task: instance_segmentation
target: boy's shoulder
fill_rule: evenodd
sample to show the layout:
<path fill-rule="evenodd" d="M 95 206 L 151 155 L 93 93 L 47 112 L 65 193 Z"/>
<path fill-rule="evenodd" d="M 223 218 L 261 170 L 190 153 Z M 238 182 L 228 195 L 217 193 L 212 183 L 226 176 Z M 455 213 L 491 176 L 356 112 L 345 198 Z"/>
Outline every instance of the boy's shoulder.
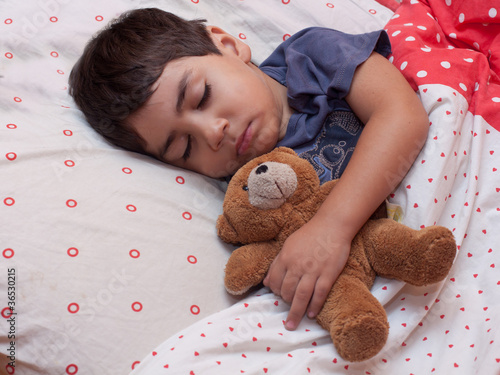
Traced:
<path fill-rule="evenodd" d="M 331 28 L 314 26 L 312 27 L 305 28 L 293 34 L 285 40 L 282 45 L 292 44 L 298 40 L 314 40 L 318 43 L 317 38 L 325 38 L 338 36 L 339 37 L 350 35 L 341 31 Z"/>

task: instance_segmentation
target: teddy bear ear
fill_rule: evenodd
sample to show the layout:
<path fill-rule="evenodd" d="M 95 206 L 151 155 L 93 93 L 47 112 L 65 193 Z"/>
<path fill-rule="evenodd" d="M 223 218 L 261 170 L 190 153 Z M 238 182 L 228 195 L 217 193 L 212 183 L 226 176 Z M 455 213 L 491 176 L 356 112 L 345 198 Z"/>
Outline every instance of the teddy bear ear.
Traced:
<path fill-rule="evenodd" d="M 279 147 L 277 148 L 272 152 L 276 152 L 287 153 L 294 155 L 297 155 L 295 151 L 290 148 L 281 146 L 283 147 Z"/>

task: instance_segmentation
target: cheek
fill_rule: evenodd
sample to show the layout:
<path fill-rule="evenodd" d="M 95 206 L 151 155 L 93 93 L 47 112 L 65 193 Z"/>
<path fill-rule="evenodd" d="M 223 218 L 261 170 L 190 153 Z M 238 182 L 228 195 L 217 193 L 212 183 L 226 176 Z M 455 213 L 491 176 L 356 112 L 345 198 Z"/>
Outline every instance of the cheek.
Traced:
<path fill-rule="evenodd" d="M 256 155 L 254 156 L 259 156 L 265 153 L 269 152 L 276 147 L 278 140 L 279 133 L 278 129 L 269 126 L 264 128 L 257 136 L 255 142 L 255 151 Z"/>
<path fill-rule="evenodd" d="M 213 155 L 210 157 L 205 157 L 192 169 L 206 176 L 214 178 L 220 178 L 228 176 L 232 174 L 244 164 L 237 161 L 230 159 L 221 155 Z"/>

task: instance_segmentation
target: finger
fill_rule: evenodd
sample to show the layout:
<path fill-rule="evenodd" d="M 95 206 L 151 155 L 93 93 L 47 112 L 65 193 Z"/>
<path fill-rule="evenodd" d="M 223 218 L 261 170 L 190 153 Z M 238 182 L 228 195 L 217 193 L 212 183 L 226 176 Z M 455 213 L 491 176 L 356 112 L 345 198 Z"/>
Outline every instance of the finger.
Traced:
<path fill-rule="evenodd" d="M 277 295 L 281 295 L 282 282 L 286 274 L 286 269 L 278 263 L 273 263 L 270 268 L 266 277 L 264 281 L 264 285 L 268 287 Z"/>
<path fill-rule="evenodd" d="M 296 329 L 305 313 L 310 301 L 314 289 L 315 283 L 315 279 L 305 276 L 301 278 L 294 295 L 289 313 L 285 323 L 285 327 L 290 330 Z"/>
<path fill-rule="evenodd" d="M 318 314 L 323 306 L 328 296 L 328 295 L 332 288 L 334 280 L 331 278 L 320 277 L 317 281 L 314 290 L 309 306 L 307 314 L 308 318 L 315 318 Z"/>
<path fill-rule="evenodd" d="M 291 272 L 287 272 L 285 276 L 281 285 L 281 289 L 280 294 L 283 300 L 288 303 L 292 302 L 298 285 L 300 280 L 300 277 L 291 275 Z"/>

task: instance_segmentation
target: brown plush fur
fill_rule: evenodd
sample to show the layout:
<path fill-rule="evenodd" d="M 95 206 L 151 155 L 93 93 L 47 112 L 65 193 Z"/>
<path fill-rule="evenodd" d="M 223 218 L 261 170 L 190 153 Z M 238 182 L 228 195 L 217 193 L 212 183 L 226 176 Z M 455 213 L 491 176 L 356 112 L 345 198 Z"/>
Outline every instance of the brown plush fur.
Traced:
<path fill-rule="evenodd" d="M 325 303 L 317 318 L 318 323 L 330 333 L 335 346 L 342 357 L 350 361 L 361 361 L 372 357 L 380 351 L 386 342 L 389 327 L 385 310 L 370 291 L 376 275 L 402 280 L 411 284 L 421 286 L 441 281 L 448 273 L 455 257 L 456 245 L 452 233 L 444 227 L 436 226 L 415 230 L 387 218 L 369 220 L 354 238 L 347 264 L 331 290 Z M 267 154 L 252 160 L 241 168 L 230 181 L 223 206 L 223 213 L 217 221 L 218 234 L 226 242 L 244 245 L 233 252 L 225 268 L 225 285 L 230 294 L 242 294 L 263 280 L 271 264 L 289 235 L 299 228 L 312 217 L 336 183 L 332 181 L 321 185 L 312 166 L 289 149 L 279 148 Z M 328 244 L 311 244 L 315 261 L 320 261 L 328 252 Z"/>

